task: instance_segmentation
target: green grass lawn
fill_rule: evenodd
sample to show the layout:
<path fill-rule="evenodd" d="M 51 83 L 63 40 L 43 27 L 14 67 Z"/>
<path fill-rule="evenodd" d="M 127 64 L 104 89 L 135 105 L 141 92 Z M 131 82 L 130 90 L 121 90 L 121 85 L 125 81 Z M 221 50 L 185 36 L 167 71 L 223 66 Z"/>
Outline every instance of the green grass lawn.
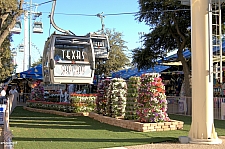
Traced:
<path fill-rule="evenodd" d="M 170 118 L 173 119 L 184 121 L 184 129 L 180 130 L 160 132 L 138 132 L 117 127 L 106 124 L 101 123 L 92 119 L 88 117 L 65 117 L 49 114 L 40 113 L 27 111 L 21 107 L 17 107 L 10 116 L 10 127 L 13 132 L 13 142 L 17 142 L 14 147 L 16 149 L 95 149 L 112 147 L 154 143 L 168 141 L 177 141 L 179 136 L 187 136 L 190 128 L 191 122 L 191 117 L 173 115 L 169 115 Z M 219 136 L 225 136 L 225 128 L 224 121 L 215 120 L 215 126 Z"/>

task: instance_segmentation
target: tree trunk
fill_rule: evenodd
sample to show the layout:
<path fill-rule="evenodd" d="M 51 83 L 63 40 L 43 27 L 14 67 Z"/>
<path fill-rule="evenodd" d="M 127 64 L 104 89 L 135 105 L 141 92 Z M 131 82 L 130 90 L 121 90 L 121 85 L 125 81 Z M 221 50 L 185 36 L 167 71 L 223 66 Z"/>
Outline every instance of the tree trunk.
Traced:
<path fill-rule="evenodd" d="M 178 56 L 178 58 L 181 62 L 183 67 L 184 78 L 185 88 L 185 95 L 186 97 L 190 97 L 192 96 L 191 85 L 191 77 L 190 68 L 187 62 L 183 56 L 184 55 L 180 52 L 177 52 Z M 182 52 L 184 51 L 182 50 L 181 50 Z"/>

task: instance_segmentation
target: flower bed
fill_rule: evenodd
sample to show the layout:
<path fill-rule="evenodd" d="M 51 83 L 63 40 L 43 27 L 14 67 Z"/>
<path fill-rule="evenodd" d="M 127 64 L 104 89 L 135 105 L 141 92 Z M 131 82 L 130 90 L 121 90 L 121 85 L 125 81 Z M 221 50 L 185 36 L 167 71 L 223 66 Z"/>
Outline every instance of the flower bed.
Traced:
<path fill-rule="evenodd" d="M 28 100 L 26 103 L 27 106 L 33 108 L 44 109 L 60 111 L 70 113 L 87 112 L 89 112 L 94 111 L 95 107 L 95 102 L 97 95 L 95 94 L 77 94 L 73 93 L 72 95 L 71 93 L 71 103 L 63 102 L 50 102 L 42 101 Z"/>
<path fill-rule="evenodd" d="M 100 114 L 107 115 L 107 94 L 110 82 L 110 79 L 106 78 L 107 79 L 101 80 L 101 81 L 98 85 L 97 91 L 98 93 L 96 101 L 96 112 Z"/>
<path fill-rule="evenodd" d="M 140 77 L 130 77 L 127 83 L 127 89 L 128 87 L 127 93 L 127 97 L 125 113 L 124 119 L 132 120 L 136 120 L 137 118 L 138 99 L 138 95 L 139 87 L 141 82 L 140 81 Z"/>
<path fill-rule="evenodd" d="M 56 110 L 57 111 L 67 112 L 69 113 L 74 112 L 75 108 L 69 103 L 65 103 L 61 102 L 60 103 L 54 102 L 38 101 L 32 100 L 28 100 L 26 103 L 27 107 L 35 108 L 40 109 Z"/>
<path fill-rule="evenodd" d="M 106 108 L 107 112 L 107 115 L 111 117 L 124 116 L 125 113 L 126 101 L 127 85 L 124 79 L 120 78 L 113 78 L 110 83 L 109 86 L 107 94 L 107 104 Z"/>
<path fill-rule="evenodd" d="M 141 76 L 141 85 L 139 89 L 138 108 L 137 113 L 138 117 L 138 121 L 143 122 L 148 122 L 146 123 L 153 122 L 163 122 L 170 121 L 170 120 L 167 114 L 167 102 L 165 92 L 165 87 L 163 83 L 162 84 L 162 79 L 160 78 L 158 73 L 151 73 L 149 74 L 145 74 Z"/>
<path fill-rule="evenodd" d="M 89 112 L 85 112 L 75 113 L 68 113 L 60 111 L 53 110 L 39 109 L 28 107 L 24 106 L 23 109 L 34 112 L 46 113 L 58 115 L 69 117 L 72 116 L 88 116 L 89 114 Z"/>
<path fill-rule="evenodd" d="M 95 99 L 96 101 L 97 95 L 95 94 L 79 94 L 73 93 L 69 96 L 71 96 L 71 101 L 72 105 L 74 108 L 75 109 L 74 112 L 87 112 L 94 111 L 94 110 L 96 106 L 95 103 Z"/>

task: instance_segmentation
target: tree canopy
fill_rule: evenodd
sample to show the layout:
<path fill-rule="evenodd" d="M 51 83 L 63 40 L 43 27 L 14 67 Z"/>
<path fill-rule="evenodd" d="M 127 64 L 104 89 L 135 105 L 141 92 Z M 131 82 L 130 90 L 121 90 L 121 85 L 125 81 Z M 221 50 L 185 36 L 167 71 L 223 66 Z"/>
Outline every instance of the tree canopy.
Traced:
<path fill-rule="evenodd" d="M 172 51 L 177 51 L 177 61 L 181 61 L 183 68 L 185 83 L 185 88 L 186 96 L 191 96 L 190 79 L 191 74 L 190 71 L 191 70 L 190 59 L 188 59 L 183 56 L 183 52 L 186 50 L 191 50 L 191 10 L 190 6 L 181 5 L 179 0 L 173 0 L 175 1 L 167 0 L 139 0 L 139 6 L 140 10 L 138 14 L 136 19 L 141 22 L 145 22 L 151 29 L 151 32 L 144 35 L 142 39 L 144 42 L 144 46 L 133 50 L 133 62 L 137 64 L 138 68 L 145 68 L 154 67 L 159 59 L 163 60 L 168 53 Z M 225 10 L 222 4 L 222 22 L 225 22 Z M 214 22 L 218 17 L 218 16 L 212 18 Z M 215 28 L 213 28 L 213 29 L 215 33 Z M 221 28 L 224 30 L 224 27 Z"/>
<path fill-rule="evenodd" d="M 125 68 L 126 66 L 130 64 L 130 62 L 128 58 L 124 52 L 129 49 L 125 46 L 125 42 L 126 43 L 122 38 L 122 33 L 118 32 L 116 32 L 114 28 L 113 30 L 106 29 L 106 34 L 108 35 L 110 47 L 109 59 L 104 62 L 103 61 L 98 64 L 96 73 L 101 74 L 105 74 L 103 75 L 107 76 L 113 71 L 117 71 Z"/>
<path fill-rule="evenodd" d="M 24 0 L 19 0 L 21 1 L 15 0 L 4 0 L 6 1 L 1 1 L 0 6 L 0 45 L 2 45 L 2 44 L 5 39 L 9 34 L 11 29 L 14 27 L 16 22 L 18 18 L 22 13 L 23 12 L 22 5 Z"/>
<path fill-rule="evenodd" d="M 133 50 L 133 62 L 137 64 L 138 68 L 145 68 L 154 67 L 159 59 L 163 60 L 167 53 L 172 51 L 177 50 L 178 60 L 182 62 L 185 78 L 185 82 L 189 82 L 190 72 L 190 65 L 188 65 L 187 59 L 185 59 L 182 52 L 188 48 L 190 49 L 191 33 L 190 29 L 191 25 L 191 15 L 190 6 L 185 6 L 181 5 L 179 1 L 175 1 L 165 0 L 164 1 L 158 0 L 139 0 L 139 6 L 140 10 L 137 16 L 137 21 L 143 22 L 151 28 L 151 32 L 144 35 L 143 38 L 144 46 Z M 191 96 L 190 83 L 185 83 L 187 89 L 186 92 L 187 96 Z"/>
<path fill-rule="evenodd" d="M 38 65 L 42 64 L 42 58 L 41 56 L 38 60 L 32 63 L 31 67 L 34 67 Z"/>
<path fill-rule="evenodd" d="M 0 80 L 2 81 L 8 78 L 11 74 L 15 68 L 16 66 L 13 65 L 13 59 L 10 48 L 10 43 L 12 40 L 11 36 L 10 31 L 14 26 L 16 22 L 18 17 L 21 15 L 22 11 L 22 6 L 23 0 L 19 1 L 15 0 L 9 0 L 5 1 L 1 1 L 0 4 L 0 52 Z"/>
<path fill-rule="evenodd" d="M 8 78 L 11 74 L 15 68 L 16 66 L 13 65 L 13 57 L 10 48 L 10 43 L 12 40 L 12 36 L 10 33 L 10 28 L 11 30 L 14 26 L 16 22 L 18 17 L 21 15 L 22 11 L 22 6 L 23 0 L 17 1 L 19 0 L 6 0 L 0 2 L 0 52 L 0 80 L 2 81 Z"/>

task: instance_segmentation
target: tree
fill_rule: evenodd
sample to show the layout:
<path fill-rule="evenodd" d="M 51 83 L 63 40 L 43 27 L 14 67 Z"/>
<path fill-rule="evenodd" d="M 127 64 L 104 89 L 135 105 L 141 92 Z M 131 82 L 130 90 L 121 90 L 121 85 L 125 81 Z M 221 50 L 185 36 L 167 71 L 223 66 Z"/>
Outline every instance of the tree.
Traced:
<path fill-rule="evenodd" d="M 38 60 L 32 63 L 31 67 L 34 67 L 38 65 L 42 64 L 42 58 L 41 56 Z"/>
<path fill-rule="evenodd" d="M 10 41 L 9 37 L 11 36 L 8 36 L 4 41 L 1 46 L 4 50 L 1 52 L 0 53 L 0 80 L 3 81 L 9 77 L 13 71 L 15 67 L 12 62 L 13 59 L 12 59 L 10 47 Z"/>
<path fill-rule="evenodd" d="M 5 39 L 9 35 L 10 31 L 15 25 L 16 22 L 18 18 L 22 13 L 23 12 L 22 5 L 24 1 L 25 0 L 16 1 L 18 0 L 4 0 L 6 1 L 1 1 L 0 6 L 0 45 L 2 45 L 2 44 Z M 1 50 L 5 50 L 3 49 L 1 48 Z"/>
<path fill-rule="evenodd" d="M 16 0 L 6 0 L 0 2 L 0 52 L 0 80 L 2 81 L 8 78 L 11 74 L 15 68 L 17 66 L 13 66 L 12 60 L 13 60 L 10 48 L 10 42 L 12 41 L 10 31 L 14 26 L 16 22 L 18 17 L 21 15 L 22 11 L 22 6 L 23 0 L 19 0 L 21 1 L 19 2 Z"/>
<path fill-rule="evenodd" d="M 139 4 L 140 10 L 138 14 L 137 13 L 137 18 L 140 22 L 144 21 L 147 26 L 148 24 L 153 31 L 143 36 L 144 44 L 144 48 L 138 48 L 133 50 L 133 62 L 137 63 L 138 68 L 145 68 L 154 67 L 159 59 L 164 60 L 165 54 L 172 51 L 177 50 L 177 61 L 181 61 L 183 67 L 185 86 L 185 90 L 186 96 L 191 96 L 190 79 L 190 60 L 185 58 L 183 55 L 183 51 L 188 49 L 190 50 L 191 33 L 190 31 L 191 21 L 190 6 L 185 6 L 181 5 L 179 1 L 161 0 L 139 0 Z"/>
<path fill-rule="evenodd" d="M 130 64 L 130 62 L 128 58 L 125 54 L 124 52 L 128 49 L 125 45 L 125 41 L 123 40 L 122 39 L 122 33 L 116 32 L 114 28 L 113 30 L 106 29 L 106 34 L 108 35 L 110 47 L 109 59 L 104 62 L 100 62 L 100 63 L 97 67 L 97 73 L 99 74 L 103 74 L 106 76 L 107 76 L 113 71 L 117 71 L 121 69 L 123 69 Z"/>

